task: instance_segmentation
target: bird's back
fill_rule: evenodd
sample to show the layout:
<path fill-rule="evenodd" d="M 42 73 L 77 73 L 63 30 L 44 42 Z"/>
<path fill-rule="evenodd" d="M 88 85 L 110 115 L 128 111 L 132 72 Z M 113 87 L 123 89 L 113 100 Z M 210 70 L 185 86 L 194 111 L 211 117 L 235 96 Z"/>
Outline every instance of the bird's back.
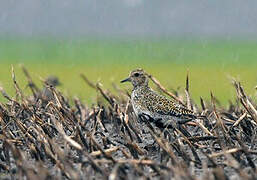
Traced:
<path fill-rule="evenodd" d="M 196 118 L 196 117 L 193 112 L 177 102 L 175 102 L 159 94 L 152 90 L 148 87 L 140 87 L 142 88 L 134 89 L 134 90 L 132 94 L 132 103 L 134 110 L 135 111 L 137 115 L 142 114 L 146 114 L 150 116 L 151 118 L 156 119 L 170 120 L 181 121 L 188 119 Z"/>

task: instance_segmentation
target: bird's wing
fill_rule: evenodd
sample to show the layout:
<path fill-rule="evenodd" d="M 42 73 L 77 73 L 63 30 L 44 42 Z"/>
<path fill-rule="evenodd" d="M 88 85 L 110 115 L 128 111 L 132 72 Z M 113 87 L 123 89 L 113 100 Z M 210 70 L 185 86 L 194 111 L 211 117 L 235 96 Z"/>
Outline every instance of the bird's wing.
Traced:
<path fill-rule="evenodd" d="M 196 115 L 195 117 L 194 112 L 188 109 L 182 105 L 178 103 L 171 101 L 173 100 L 168 99 L 165 97 L 161 97 L 160 100 L 163 103 L 159 103 L 159 109 L 162 109 L 157 113 L 159 113 L 163 115 L 167 115 L 179 117 L 187 119 L 188 118 L 196 118 Z"/>

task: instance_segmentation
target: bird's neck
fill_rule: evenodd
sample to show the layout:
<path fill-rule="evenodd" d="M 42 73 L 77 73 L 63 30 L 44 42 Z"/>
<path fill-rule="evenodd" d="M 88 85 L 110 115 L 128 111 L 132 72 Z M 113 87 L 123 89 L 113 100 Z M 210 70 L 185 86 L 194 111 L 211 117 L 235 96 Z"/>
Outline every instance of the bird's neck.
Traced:
<path fill-rule="evenodd" d="M 146 84 L 142 85 L 134 86 L 134 87 L 133 91 L 142 90 L 148 90 L 149 88 L 148 84 Z"/>

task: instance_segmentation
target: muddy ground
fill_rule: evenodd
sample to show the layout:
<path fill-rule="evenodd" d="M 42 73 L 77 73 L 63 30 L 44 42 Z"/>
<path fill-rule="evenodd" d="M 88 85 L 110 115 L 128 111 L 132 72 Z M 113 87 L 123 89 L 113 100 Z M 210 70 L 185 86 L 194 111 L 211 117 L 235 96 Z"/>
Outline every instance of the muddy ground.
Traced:
<path fill-rule="evenodd" d="M 97 91 L 99 96 L 94 104 L 86 105 L 83 100 L 76 98 L 70 99 L 66 97 L 53 86 L 45 82 L 45 90 L 38 88 L 32 80 L 27 70 L 23 67 L 24 74 L 28 81 L 28 85 L 31 90 L 31 94 L 24 94 L 16 81 L 15 73 L 12 72 L 13 82 L 16 92 L 16 96 L 10 97 L 1 86 L 1 92 L 7 101 L 0 103 L 0 175 L 1 179 L 120 179 L 220 179 L 257 179 L 257 108 L 256 103 L 246 95 L 240 83 L 233 81 L 237 98 L 235 103 L 226 108 L 220 106 L 217 99 L 212 95 L 211 102 L 201 101 L 201 106 L 197 106 L 190 97 L 189 87 L 187 80 L 185 93 L 169 92 L 152 75 L 150 77 L 160 92 L 178 101 L 206 118 L 199 119 L 171 128 L 160 128 L 151 122 L 136 118 L 129 102 L 129 93 L 120 89 L 114 84 L 115 92 L 109 91 L 87 79 L 85 75 L 80 76 L 85 80 L 85 86 L 89 85 Z M 47 95 L 42 92 L 48 90 Z"/>

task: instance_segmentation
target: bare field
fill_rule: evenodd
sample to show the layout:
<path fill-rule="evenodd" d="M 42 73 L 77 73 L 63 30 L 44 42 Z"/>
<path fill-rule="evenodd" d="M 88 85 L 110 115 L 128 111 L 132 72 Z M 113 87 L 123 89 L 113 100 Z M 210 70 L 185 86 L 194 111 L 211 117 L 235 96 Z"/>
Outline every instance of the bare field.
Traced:
<path fill-rule="evenodd" d="M 24 69 L 28 91 L 24 92 L 17 81 L 18 77 L 13 70 L 10 82 L 15 90 L 15 95 L 10 95 L 1 87 L 1 92 L 6 102 L 0 103 L 0 176 L 4 179 L 129 179 L 168 179 L 172 178 L 179 179 L 256 179 L 257 151 L 257 110 L 256 102 L 246 94 L 240 83 L 236 81 L 232 82 L 236 99 L 235 103 L 231 103 L 228 108 L 218 105 L 216 98 L 212 95 L 209 103 L 203 99 L 199 106 L 193 103 L 190 90 L 194 83 L 185 84 L 187 91 L 183 93 L 174 91 L 170 92 L 162 88 L 157 79 L 151 84 L 165 94 L 173 93 L 186 106 L 206 117 L 200 120 L 195 120 L 171 129 L 159 129 L 153 123 L 136 118 L 129 102 L 129 92 L 121 89 L 115 83 L 113 86 L 115 90 L 109 91 L 95 81 L 85 75 L 81 75 L 81 83 L 90 88 L 98 94 L 93 105 L 88 105 L 78 98 L 69 99 L 62 93 L 52 86 L 46 83 L 46 87 L 51 96 L 42 96 L 42 90 L 33 82 L 34 78 Z"/>

